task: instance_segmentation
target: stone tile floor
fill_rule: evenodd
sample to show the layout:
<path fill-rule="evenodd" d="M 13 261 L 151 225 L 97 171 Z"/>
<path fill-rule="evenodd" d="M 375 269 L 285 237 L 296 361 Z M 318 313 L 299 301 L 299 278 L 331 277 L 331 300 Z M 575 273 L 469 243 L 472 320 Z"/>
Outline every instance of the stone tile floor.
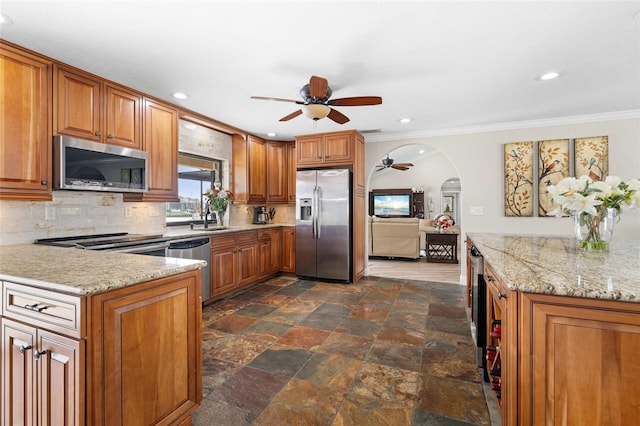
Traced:
<path fill-rule="evenodd" d="M 481 378 L 474 362 L 474 350 L 461 285 L 371 277 L 349 285 L 300 280 L 294 277 L 277 277 L 234 297 L 211 304 L 203 309 L 203 403 L 192 417 L 194 425 L 394 425 L 449 425 L 490 424 Z"/>

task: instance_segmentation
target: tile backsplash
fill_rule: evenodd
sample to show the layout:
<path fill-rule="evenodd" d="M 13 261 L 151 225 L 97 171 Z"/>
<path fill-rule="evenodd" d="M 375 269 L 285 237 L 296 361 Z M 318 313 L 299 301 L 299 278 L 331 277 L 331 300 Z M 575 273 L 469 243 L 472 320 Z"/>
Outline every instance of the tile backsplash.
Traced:
<path fill-rule="evenodd" d="M 165 203 L 123 202 L 122 194 L 74 191 L 53 191 L 53 201 L 24 201 L 0 200 L 0 245 L 30 243 L 37 239 L 68 236 L 121 232 L 141 234 L 161 234 L 166 232 Z M 228 223 L 232 226 L 239 226 L 251 224 L 253 219 L 253 205 L 231 204 Z M 274 223 L 295 225 L 295 207 L 291 205 L 270 205 L 276 209 Z"/>
<path fill-rule="evenodd" d="M 0 244 L 32 243 L 35 239 L 68 236 L 118 232 L 141 233 L 163 233 L 165 229 L 165 203 L 123 202 L 122 194 L 73 191 L 53 191 L 53 201 L 24 201 L 0 200 Z"/>

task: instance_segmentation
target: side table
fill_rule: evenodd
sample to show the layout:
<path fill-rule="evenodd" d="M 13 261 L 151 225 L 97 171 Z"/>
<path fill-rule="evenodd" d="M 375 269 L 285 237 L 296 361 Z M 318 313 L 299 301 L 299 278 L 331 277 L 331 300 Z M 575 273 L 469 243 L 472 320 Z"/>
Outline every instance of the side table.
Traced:
<path fill-rule="evenodd" d="M 458 233 L 448 233 L 426 232 L 426 262 L 449 263 L 458 263 L 457 252 Z"/>

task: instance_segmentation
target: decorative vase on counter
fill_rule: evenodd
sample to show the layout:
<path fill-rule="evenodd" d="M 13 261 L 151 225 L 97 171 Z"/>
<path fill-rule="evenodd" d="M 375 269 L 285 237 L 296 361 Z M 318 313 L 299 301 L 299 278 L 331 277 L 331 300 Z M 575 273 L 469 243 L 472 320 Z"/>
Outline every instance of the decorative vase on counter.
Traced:
<path fill-rule="evenodd" d="M 216 222 L 218 226 L 226 226 L 225 221 L 226 210 L 213 210 L 213 211 L 216 215 Z"/>
<path fill-rule="evenodd" d="M 605 252 L 609 250 L 609 243 L 612 237 L 617 212 L 615 208 L 607 208 L 599 210 L 597 215 L 592 215 L 584 212 L 573 214 L 574 224 L 574 233 L 578 241 L 578 246 L 582 251 Z"/>

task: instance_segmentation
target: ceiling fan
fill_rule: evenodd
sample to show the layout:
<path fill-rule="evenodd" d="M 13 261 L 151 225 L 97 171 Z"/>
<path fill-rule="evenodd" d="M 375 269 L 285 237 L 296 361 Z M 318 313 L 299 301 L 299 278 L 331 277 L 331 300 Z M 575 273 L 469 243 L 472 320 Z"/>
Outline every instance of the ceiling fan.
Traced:
<path fill-rule="evenodd" d="M 392 168 L 398 170 L 404 171 L 409 169 L 409 168 L 415 166 L 411 163 L 394 163 L 394 160 L 390 158 L 389 157 L 388 153 L 386 158 L 382 159 L 381 164 L 377 165 L 377 171 L 383 170 L 387 168 Z"/>
<path fill-rule="evenodd" d="M 329 100 L 332 94 L 332 90 L 328 85 L 328 81 L 324 78 L 316 76 L 312 76 L 308 84 L 304 85 L 300 91 L 300 95 L 303 101 L 271 97 L 251 96 L 251 99 L 268 100 L 284 102 L 290 102 L 302 105 L 301 109 L 294 112 L 280 119 L 279 121 L 288 121 L 302 114 L 316 121 L 323 118 L 327 117 L 337 123 L 343 124 L 349 121 L 349 117 L 330 107 L 335 106 L 358 106 L 377 105 L 382 103 L 382 98 L 377 96 L 368 96 L 341 98 Z"/>

